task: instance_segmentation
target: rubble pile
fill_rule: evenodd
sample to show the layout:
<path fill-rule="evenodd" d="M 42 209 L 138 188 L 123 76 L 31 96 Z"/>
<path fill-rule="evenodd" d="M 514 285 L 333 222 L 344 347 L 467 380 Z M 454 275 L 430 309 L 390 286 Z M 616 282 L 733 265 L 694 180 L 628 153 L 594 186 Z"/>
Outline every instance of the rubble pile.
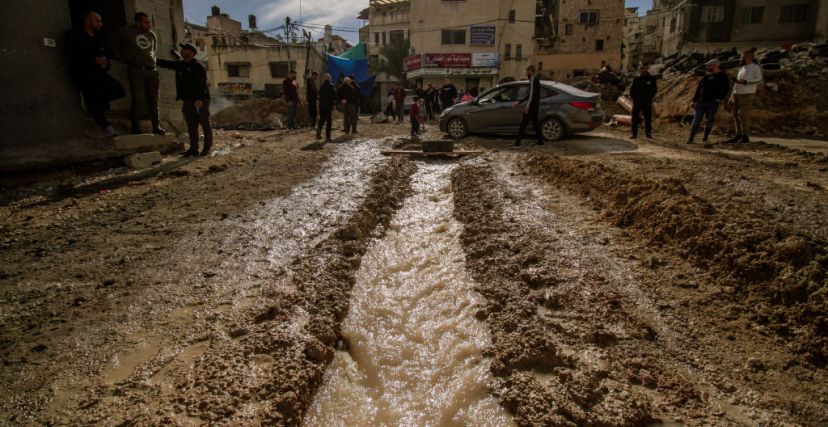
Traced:
<path fill-rule="evenodd" d="M 238 102 L 233 106 L 224 109 L 212 116 L 212 123 L 215 128 L 230 130 L 271 130 L 282 129 L 286 120 L 287 106 L 284 100 L 280 98 L 275 100 L 262 98 Z M 297 112 L 296 121 L 298 126 L 310 125 L 307 108 L 300 106 Z"/>
<path fill-rule="evenodd" d="M 828 134 L 828 44 L 802 43 L 789 48 L 759 49 L 754 52 L 758 61 L 763 68 L 764 80 L 757 93 L 751 123 L 757 132 L 784 135 L 822 137 Z M 739 54 L 735 48 L 725 51 L 715 51 L 708 55 L 697 53 L 667 59 L 651 66 L 650 73 L 661 77 L 658 94 L 654 103 L 655 116 L 662 120 L 679 120 L 686 123 L 691 113 L 691 102 L 698 80 L 705 72 L 703 64 L 713 58 L 719 59 L 723 70 L 734 80 L 739 64 Z M 724 105 L 717 114 L 717 124 L 725 128 L 730 125 L 730 105 Z"/>

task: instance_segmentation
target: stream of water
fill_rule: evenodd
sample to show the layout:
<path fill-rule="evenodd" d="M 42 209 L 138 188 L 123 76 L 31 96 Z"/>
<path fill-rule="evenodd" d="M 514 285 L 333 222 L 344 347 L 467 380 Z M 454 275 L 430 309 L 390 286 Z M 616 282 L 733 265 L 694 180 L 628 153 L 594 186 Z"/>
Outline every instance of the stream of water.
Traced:
<path fill-rule="evenodd" d="M 363 259 L 352 295 L 350 311 L 343 324 L 342 332 L 349 342 L 349 350 L 337 352 L 305 421 L 306 426 L 508 426 L 514 424 L 511 418 L 487 392 L 490 379 L 488 362 L 481 354 L 490 341 L 485 324 L 475 319 L 474 315 L 481 298 L 473 289 L 474 283 L 464 268 L 464 254 L 458 238 L 463 227 L 452 217 L 453 205 L 450 178 L 452 164 L 424 163 L 412 179 L 413 192 L 392 221 L 385 236 L 371 244 Z"/>

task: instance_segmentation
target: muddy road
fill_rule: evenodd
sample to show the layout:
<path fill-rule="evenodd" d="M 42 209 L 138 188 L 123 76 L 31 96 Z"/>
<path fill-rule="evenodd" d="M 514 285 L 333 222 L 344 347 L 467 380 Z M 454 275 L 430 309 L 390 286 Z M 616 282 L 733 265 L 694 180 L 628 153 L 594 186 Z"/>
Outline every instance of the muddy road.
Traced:
<path fill-rule="evenodd" d="M 115 170 L 55 171 L 37 176 L 2 178 L 0 218 L 0 424 L 9 425 L 435 425 L 828 425 L 828 322 L 826 304 L 828 257 L 828 157 L 761 142 L 735 146 L 689 147 L 669 137 L 631 142 L 611 131 L 513 151 L 506 139 L 470 137 L 461 145 L 485 151 L 481 156 L 456 161 L 383 158 L 379 150 L 406 146 L 404 126 L 366 124 L 358 138 L 325 145 L 316 144 L 310 132 L 278 133 L 236 132 L 219 134 L 220 155 L 194 161 L 170 160 L 151 174 Z"/>

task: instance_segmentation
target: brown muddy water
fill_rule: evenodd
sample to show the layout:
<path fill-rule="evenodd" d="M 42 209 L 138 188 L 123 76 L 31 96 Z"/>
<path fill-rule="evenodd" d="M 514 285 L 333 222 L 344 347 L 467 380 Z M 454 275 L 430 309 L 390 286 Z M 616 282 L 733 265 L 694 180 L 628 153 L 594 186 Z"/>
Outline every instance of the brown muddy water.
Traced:
<path fill-rule="evenodd" d="M 348 316 L 342 325 L 342 334 L 348 341 L 348 351 L 338 351 L 305 421 L 305 426 L 352 426 L 356 425 L 447 426 L 455 425 L 500 426 L 515 425 L 510 417 L 487 392 L 490 383 L 489 364 L 481 353 L 490 343 L 486 325 L 474 318 L 482 299 L 473 289 L 474 284 L 464 267 L 464 254 L 458 239 L 462 227 L 452 216 L 453 203 L 450 178 L 453 165 L 442 163 L 421 163 L 412 183 L 413 192 L 390 224 L 385 235 L 371 244 L 358 271 Z"/>

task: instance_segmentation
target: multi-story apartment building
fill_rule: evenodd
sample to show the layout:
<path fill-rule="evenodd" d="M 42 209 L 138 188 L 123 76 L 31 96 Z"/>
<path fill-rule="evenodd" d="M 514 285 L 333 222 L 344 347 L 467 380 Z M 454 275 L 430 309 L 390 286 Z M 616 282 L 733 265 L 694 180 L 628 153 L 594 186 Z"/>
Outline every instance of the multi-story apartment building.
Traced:
<path fill-rule="evenodd" d="M 634 53 L 638 51 L 641 41 L 642 33 L 640 27 L 641 18 L 638 14 L 638 7 L 630 7 L 625 10 L 624 32 L 622 42 L 621 65 L 621 70 L 628 70 L 636 67 L 637 63 L 634 58 Z"/>
<path fill-rule="evenodd" d="M 410 40 L 410 50 L 404 66 L 406 85 L 411 86 L 433 84 L 440 87 L 447 76 L 459 89 L 486 88 L 491 87 L 504 78 L 521 78 L 534 53 L 533 35 L 536 6 L 535 0 L 415 0 L 371 0 L 369 8 L 361 12 L 359 18 L 368 20 L 368 25 L 360 30 L 360 40 L 367 43 L 369 58 L 378 62 L 382 48 L 398 38 Z M 381 73 L 377 78 L 379 93 L 384 95 L 389 87 L 399 79 Z"/>
<path fill-rule="evenodd" d="M 215 95 L 233 98 L 237 97 L 264 96 L 275 97 L 281 95 L 281 84 L 290 70 L 295 70 L 301 80 L 306 71 L 324 71 L 325 59 L 321 51 L 326 42 L 318 43 L 303 42 L 299 40 L 281 40 L 269 36 L 258 30 L 255 15 L 248 16 L 248 29 L 244 30 L 240 22 L 221 12 L 219 8 L 214 6 L 205 27 L 187 23 L 186 37 L 205 49 L 209 83 Z"/>
<path fill-rule="evenodd" d="M 602 60 L 618 70 L 622 65 L 622 41 L 624 37 L 624 27 L 626 12 L 624 0 L 590 0 L 584 1 L 546 0 L 542 2 L 545 12 L 541 18 L 547 22 L 539 22 L 538 28 L 548 27 L 550 31 L 536 32 L 537 50 L 535 58 L 545 77 L 558 79 L 585 74 L 598 69 Z"/>

